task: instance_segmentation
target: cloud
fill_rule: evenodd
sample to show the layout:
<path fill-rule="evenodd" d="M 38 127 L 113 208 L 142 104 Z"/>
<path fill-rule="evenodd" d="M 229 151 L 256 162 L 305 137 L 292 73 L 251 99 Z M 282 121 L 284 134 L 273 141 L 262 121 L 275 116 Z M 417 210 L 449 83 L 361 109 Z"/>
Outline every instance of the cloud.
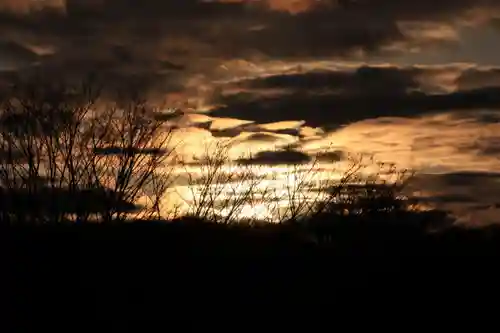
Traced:
<path fill-rule="evenodd" d="M 498 218 L 500 198 L 500 174 L 492 172 L 486 172 L 471 171 L 469 172 L 450 172 L 442 174 L 428 174 L 422 173 L 416 176 L 416 178 L 410 182 L 406 190 L 408 194 L 415 196 L 418 202 L 441 209 L 449 211 L 453 214 L 458 217 L 458 223 L 465 223 L 470 226 L 475 226 L 477 227 L 500 222 Z"/>
<path fill-rule="evenodd" d="M 472 111 L 468 114 L 445 113 L 428 115 L 411 118 L 401 118 L 397 117 L 372 119 L 358 122 L 330 132 L 317 139 L 301 142 L 298 148 L 302 151 L 312 154 L 325 151 L 340 150 L 349 153 L 355 153 L 374 154 L 377 160 L 396 163 L 400 168 L 409 168 L 424 173 L 439 173 L 469 171 L 484 172 L 500 169 L 500 161 L 496 153 L 485 150 L 499 142 L 499 122 L 486 123 L 479 120 Z M 488 111 L 492 114 L 499 113 L 494 111 Z"/>
<path fill-rule="evenodd" d="M 409 68 L 361 66 L 353 71 L 348 70 L 340 71 L 313 71 L 305 73 L 298 73 L 275 75 L 268 76 L 251 80 L 245 80 L 236 84 L 242 87 L 257 89 L 262 88 L 268 89 L 279 88 L 298 91 L 306 89 L 310 91 L 322 89 L 332 91 L 355 93 L 376 93 L 381 91 L 388 93 L 404 93 L 406 90 L 418 87 L 412 76 L 418 69 Z"/>
<path fill-rule="evenodd" d="M 310 0 L 268 0 L 268 5 L 270 9 L 275 10 L 280 10 L 287 11 L 291 13 L 298 13 L 310 10 L 316 7 L 323 2 L 323 3 L 326 1 Z"/>
<path fill-rule="evenodd" d="M 28 14 L 33 12 L 42 10 L 47 9 L 64 11 L 66 7 L 66 0 L 45 0 L 41 1 L 25 0 L 0 0 L 0 11 L 4 11 L 19 14 Z"/>
<path fill-rule="evenodd" d="M 467 110 L 479 108 L 500 108 L 500 88 L 494 89 L 482 89 L 470 91 L 457 92 L 444 95 L 427 95 L 423 93 L 418 93 L 402 95 L 347 96 L 332 94 L 322 96 L 306 95 L 297 95 L 291 96 L 286 99 L 263 99 L 257 102 L 234 104 L 214 111 L 212 115 L 226 117 L 239 117 L 244 119 L 259 122 L 270 121 L 280 121 L 285 113 L 289 120 L 304 120 L 309 126 L 321 126 L 325 128 L 329 128 L 351 123 L 365 119 L 389 116 L 397 116 L 408 117 L 443 110 Z"/>
<path fill-rule="evenodd" d="M 266 8 L 271 10 L 287 12 L 291 14 L 296 14 L 309 11 L 310 10 L 333 3 L 333 1 L 329 0 L 265 0 L 261 1 L 235 0 L 201 0 L 207 2 L 232 3 L 245 3 L 249 6 L 258 6 L 262 8 Z"/>
<path fill-rule="evenodd" d="M 0 40 L 0 71 L 16 70 L 20 67 L 28 66 L 33 64 L 40 60 L 40 57 L 34 52 L 25 47 L 14 42 Z"/>
<path fill-rule="evenodd" d="M 295 144 L 299 141 L 298 137 L 291 135 L 268 132 L 242 132 L 228 140 L 224 138 L 224 141 L 230 143 L 230 148 L 228 152 L 228 157 L 233 160 L 244 158 L 249 158 L 263 151 L 273 151 L 285 147 L 289 147 Z"/>
<path fill-rule="evenodd" d="M 130 154 L 130 153 L 134 154 L 155 155 L 160 155 L 165 154 L 168 152 L 165 150 L 157 148 L 153 148 L 137 149 L 138 148 L 129 149 L 121 147 L 105 147 L 103 148 L 96 148 L 94 149 L 94 153 L 98 155 L 119 155 Z"/>
<path fill-rule="evenodd" d="M 285 150 L 283 151 L 264 151 L 257 153 L 254 157 L 245 159 L 239 159 L 238 162 L 246 164 L 250 164 L 279 165 L 290 165 L 303 164 L 308 162 L 312 159 L 310 156 L 302 152 L 291 150 Z"/>
<path fill-rule="evenodd" d="M 314 156 L 314 159 L 319 162 L 333 163 L 338 162 L 346 158 L 346 156 L 345 152 L 338 150 L 333 150 L 335 151 L 331 151 L 321 152 L 319 153 Z"/>
<path fill-rule="evenodd" d="M 51 80 L 58 76 L 73 79 L 93 71 L 110 88 L 135 87 L 147 92 L 149 98 L 185 109 L 195 109 L 169 120 L 177 124 L 172 142 L 181 145 L 175 152 L 189 160 L 206 153 L 206 146 L 213 143 L 231 142 L 230 159 L 253 154 L 269 164 L 290 157 L 270 154 L 277 148 L 294 147 L 312 156 L 327 147 L 339 151 L 368 151 L 407 167 L 414 163 L 428 169 L 452 172 L 463 167 L 481 172 L 499 167 L 495 148 L 500 98 L 499 67 L 474 65 L 476 59 L 495 59 L 496 51 L 488 46 L 487 52 L 477 46 L 488 39 L 475 40 L 471 31 L 481 34 L 488 32 L 493 42 L 498 34 L 499 2 L 494 0 L 423 0 L 410 2 L 397 0 L 269 0 L 255 1 L 233 0 L 204 1 L 198 0 L 143 0 L 139 6 L 133 0 L 0 0 L 0 89 L 4 89 L 18 75 L 27 77 L 35 70 Z M 445 63 L 438 66 L 401 65 L 429 55 L 429 63 Z M 342 159 L 343 155 L 331 152 L 322 156 L 325 160 Z M 473 64 L 449 64 L 448 58 Z M 386 65 L 373 66 L 375 61 Z"/>
<path fill-rule="evenodd" d="M 283 134 L 281 135 L 300 137 L 310 134 L 315 129 L 302 129 L 303 121 L 284 121 L 272 123 L 258 124 L 252 121 L 229 118 L 222 118 L 212 117 L 213 121 L 209 127 L 213 135 L 219 137 L 235 137 L 243 133 L 256 133 L 257 135 L 262 132 L 277 134 Z"/>
<path fill-rule="evenodd" d="M 370 118 L 393 116 L 411 117 L 434 112 L 468 110 L 484 108 L 500 109 L 500 87 L 487 76 L 475 78 L 475 86 L 469 85 L 472 89 L 462 89 L 464 82 L 471 81 L 469 72 L 479 73 L 485 69 L 463 65 L 453 66 L 411 66 L 407 67 L 389 66 L 362 66 L 355 69 L 320 70 L 298 73 L 288 73 L 255 78 L 229 83 L 229 91 L 234 86 L 240 87 L 243 92 L 225 95 L 224 90 L 217 101 L 227 105 L 211 111 L 211 115 L 218 117 L 235 117 L 259 123 L 278 122 L 284 119 L 305 123 L 310 126 L 320 126 L 324 128 L 330 128 Z M 260 94 L 261 89 L 276 89 L 283 89 L 284 93 L 270 97 Z M 493 78 L 498 69 L 491 68 L 487 70 Z"/>
<path fill-rule="evenodd" d="M 0 27 L 6 40 L 22 45 L 29 45 L 52 54 L 44 59 L 40 67 L 49 67 L 51 73 L 62 73 L 69 76 L 91 71 L 99 72 L 111 82 L 140 79 L 161 90 L 166 91 L 173 88 L 172 83 L 183 86 L 195 75 L 204 75 L 209 79 L 221 75 L 233 76 L 233 69 L 221 70 L 220 66 L 235 60 L 257 63 L 271 59 L 303 60 L 321 57 L 352 57 L 389 54 L 405 54 L 411 49 L 459 42 L 461 36 L 458 27 L 465 24 L 486 24 L 497 14 L 498 2 L 488 0 L 446 0 L 439 2 L 424 0 L 410 4 L 392 0 L 339 1 L 287 0 L 248 1 L 144 0 L 139 7 L 132 0 L 83 0 L 9 1 L 1 0 L 0 5 Z"/>
<path fill-rule="evenodd" d="M 264 130 L 269 131 L 280 131 L 284 130 L 297 129 L 301 127 L 304 123 L 303 121 L 281 121 L 279 122 L 263 124 L 259 124 L 258 127 Z"/>
<path fill-rule="evenodd" d="M 425 197 L 419 198 L 419 201 L 425 203 L 439 204 L 442 203 L 465 203 L 467 204 L 472 203 L 476 203 L 476 199 L 468 195 L 460 194 L 450 194 L 446 195 L 438 195 L 427 197 Z"/>
<path fill-rule="evenodd" d="M 461 89 L 476 89 L 486 87 L 500 87 L 500 68 L 471 68 L 466 70 L 457 78 L 456 82 L 457 86 Z"/>
<path fill-rule="evenodd" d="M 213 117 L 210 126 L 210 130 L 215 131 L 221 131 L 239 128 L 241 127 L 246 128 L 247 128 L 253 123 L 250 121 L 243 120 L 232 118 L 219 118 Z"/>

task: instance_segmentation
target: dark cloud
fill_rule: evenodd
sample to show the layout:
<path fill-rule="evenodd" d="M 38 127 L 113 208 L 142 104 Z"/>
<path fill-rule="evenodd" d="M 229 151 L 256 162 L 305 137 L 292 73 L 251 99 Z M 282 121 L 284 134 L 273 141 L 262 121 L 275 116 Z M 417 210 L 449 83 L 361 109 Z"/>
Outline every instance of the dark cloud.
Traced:
<path fill-rule="evenodd" d="M 418 200 L 419 202 L 424 203 L 440 204 L 441 203 L 476 203 L 478 199 L 471 196 L 462 194 L 449 194 L 447 195 L 437 195 L 429 197 L 419 197 Z"/>
<path fill-rule="evenodd" d="M 465 171 L 461 172 L 453 172 L 441 174 L 429 174 L 421 173 L 416 175 L 407 185 L 404 190 L 410 197 L 415 198 L 417 203 L 429 204 L 432 207 L 449 211 L 459 218 L 461 223 L 468 223 L 469 225 L 482 226 L 492 223 L 498 223 L 500 195 L 500 174 L 495 172 Z"/>
<path fill-rule="evenodd" d="M 103 148 L 96 148 L 94 149 L 94 153 L 98 155 L 122 155 L 131 153 L 133 154 L 156 155 L 160 155 L 168 153 L 166 152 L 168 151 L 162 149 L 156 148 L 152 148 L 138 149 L 136 148 L 128 149 L 121 147 L 107 147 Z"/>
<path fill-rule="evenodd" d="M 441 192 L 447 190 L 447 193 L 451 193 L 463 195 L 470 194 L 470 195 L 474 194 L 479 198 L 476 191 L 470 192 L 471 187 L 474 187 L 481 192 L 481 195 L 484 195 L 484 199 L 489 197 L 486 194 L 489 191 L 497 193 L 500 188 L 498 184 L 500 181 L 500 173 L 496 172 L 466 171 L 460 171 L 441 174 L 428 174 L 424 173 L 418 174 L 409 182 L 407 188 L 410 192 L 415 191 L 428 190 L 432 192 Z"/>
<path fill-rule="evenodd" d="M 419 70 L 415 68 L 381 67 L 376 67 L 362 66 L 352 71 L 313 71 L 305 73 L 298 73 L 268 76 L 252 80 L 245 80 L 235 85 L 250 89 L 261 88 L 283 88 L 289 90 L 300 91 L 307 90 L 311 91 L 318 90 L 324 90 L 332 92 L 341 92 L 353 94 L 397 94 L 404 93 L 410 89 L 415 89 L 419 87 L 415 77 Z"/>
<path fill-rule="evenodd" d="M 277 141 L 277 136 L 276 136 L 271 133 L 253 133 L 245 139 L 245 141 L 249 141 L 268 142 L 272 142 L 270 143 Z"/>
<path fill-rule="evenodd" d="M 370 67 L 363 66 L 353 71 L 329 71 L 278 75 L 235 83 L 248 90 L 231 96 L 223 97 L 218 101 L 227 105 L 212 112 L 212 116 L 229 117 L 237 117 L 257 122 L 281 121 L 285 116 L 287 120 L 305 120 L 307 125 L 325 127 L 345 124 L 365 119 L 387 116 L 395 116 L 410 117 L 430 112 L 443 111 L 472 110 L 484 108 L 500 109 L 500 86 L 479 85 L 480 88 L 458 90 L 446 93 L 435 93 L 423 90 L 427 82 L 422 82 L 421 77 L 429 76 L 427 80 L 434 80 L 433 76 L 428 74 L 426 68 Z M 269 97 L 260 95 L 261 88 L 285 88 L 285 94 Z M 446 73 L 446 68 L 440 72 L 435 69 L 429 70 L 438 74 Z"/>
<path fill-rule="evenodd" d="M 448 185 L 453 185 L 458 186 L 463 185 L 467 185 L 474 182 L 496 182 L 500 181 L 500 173 L 494 172 L 457 172 L 453 173 L 449 173 L 441 176 L 442 181 Z"/>
<path fill-rule="evenodd" d="M 152 81 L 182 81 L 186 76 L 195 73 L 211 74 L 218 64 L 231 59 L 299 59 L 338 56 L 354 56 L 358 54 L 378 54 L 389 48 L 394 52 L 405 53 L 411 45 L 426 45 L 430 43 L 449 42 L 449 28 L 441 31 L 439 27 L 461 18 L 476 22 L 488 21 L 498 7 L 498 2 L 491 0 L 445 0 L 439 1 L 423 0 L 411 3 L 391 0 L 339 1 L 292 1 L 280 0 L 254 1 L 143 0 L 139 6 L 135 0 L 53 0 L 41 2 L 22 0 L 11 1 L 1 0 L 0 5 L 0 27 L 9 41 L 17 44 L 52 50 L 51 56 L 43 59 L 43 66 L 49 66 L 54 73 L 63 72 L 67 75 L 93 70 L 102 73 L 110 73 L 110 80 L 117 80 L 116 73 L 120 73 L 129 80 L 150 75 Z M 20 61 L 18 65 L 23 66 L 32 61 Z M 429 32 L 429 22 L 437 22 L 437 26 L 433 25 Z M 157 73 L 164 73 L 168 77 L 157 77 Z M 174 73 L 182 69 L 184 74 Z"/>
<path fill-rule="evenodd" d="M 242 133 L 244 132 L 248 132 L 247 126 L 238 126 L 234 128 L 225 129 L 221 130 L 211 130 L 212 135 L 215 137 L 220 137 L 231 138 L 236 137 Z"/>
<path fill-rule="evenodd" d="M 206 124 L 197 124 L 196 127 L 201 128 L 209 129 L 214 137 L 234 138 L 243 133 L 258 133 L 263 131 L 268 132 L 273 134 L 294 136 L 299 137 L 303 137 L 300 127 L 294 128 L 282 128 L 276 129 L 268 128 L 264 128 L 258 125 L 252 124 L 245 124 L 229 128 L 221 129 L 211 129 L 210 123 Z M 253 135 L 250 139 L 255 138 Z"/>
<path fill-rule="evenodd" d="M 253 158 L 247 159 L 239 159 L 238 163 L 251 164 L 279 165 L 285 164 L 292 165 L 301 164 L 309 162 L 311 160 L 310 156 L 304 153 L 298 151 L 290 150 L 286 150 L 282 151 L 265 151 L 257 153 Z"/>
<path fill-rule="evenodd" d="M 476 89 L 486 87 L 500 87 L 500 68 L 471 68 L 464 71 L 456 81 L 457 86 L 461 89 Z"/>
<path fill-rule="evenodd" d="M 314 157 L 316 161 L 321 162 L 331 163 L 332 162 L 338 162 L 346 158 L 346 156 L 345 152 L 337 150 L 334 151 L 324 152 L 315 155 Z"/>
<path fill-rule="evenodd" d="M 286 99 L 276 98 L 268 98 L 255 102 L 234 104 L 227 107 L 216 110 L 211 114 L 215 116 L 228 117 L 237 117 L 258 122 L 282 120 L 284 114 L 288 120 L 305 120 L 307 125 L 328 127 L 350 123 L 365 119 L 387 116 L 397 116 L 408 117 L 436 111 L 477 109 L 478 108 L 500 108 L 500 88 L 457 92 L 444 95 L 429 95 L 422 93 L 415 93 L 403 95 L 363 96 L 348 96 L 332 94 L 321 96 L 309 94 L 299 94 L 290 96 Z"/>

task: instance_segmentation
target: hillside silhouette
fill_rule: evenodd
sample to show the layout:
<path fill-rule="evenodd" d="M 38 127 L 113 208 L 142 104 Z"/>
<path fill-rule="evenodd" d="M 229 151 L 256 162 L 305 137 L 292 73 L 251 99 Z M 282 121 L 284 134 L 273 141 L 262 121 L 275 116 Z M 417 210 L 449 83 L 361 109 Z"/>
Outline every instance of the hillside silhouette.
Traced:
<path fill-rule="evenodd" d="M 64 224 L 48 226 L 14 227 L 2 231 L 2 243 L 9 252 L 10 307 L 17 315 L 17 325 L 34 329 L 42 319 L 53 324 L 61 318 L 77 321 L 79 330 L 106 322 L 125 330 L 137 325 L 174 323 L 207 315 L 218 323 L 217 314 L 223 311 L 228 315 L 261 307 L 276 311 L 295 311 L 308 304 L 308 310 L 301 310 L 303 316 L 309 316 L 308 311 L 357 306 L 358 312 L 387 303 L 387 309 L 428 303 L 427 310 L 491 300 L 498 296 L 496 265 L 500 241 L 500 229 L 496 227 L 479 230 L 470 230 L 453 227 L 440 232 L 430 233 L 413 221 L 438 221 L 441 215 L 421 216 L 399 214 L 395 216 L 378 216 L 329 219 L 325 216 L 305 226 L 295 224 L 248 226 L 222 225 L 194 219 L 182 219 L 175 221 L 138 221 L 126 224 Z M 294 325 L 292 319 L 282 325 Z M 59 310 L 54 318 L 54 306 Z"/>

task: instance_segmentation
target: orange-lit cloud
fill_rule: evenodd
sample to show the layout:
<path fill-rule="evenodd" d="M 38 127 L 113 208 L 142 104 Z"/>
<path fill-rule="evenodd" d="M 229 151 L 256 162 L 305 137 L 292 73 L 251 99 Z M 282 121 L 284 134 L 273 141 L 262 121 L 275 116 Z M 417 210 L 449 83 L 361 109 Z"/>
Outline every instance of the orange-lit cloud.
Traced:
<path fill-rule="evenodd" d="M 287 11 L 294 14 L 302 12 L 309 10 L 320 3 L 322 1 L 314 0 L 268 0 L 268 5 L 270 9 L 274 10 L 278 10 Z"/>

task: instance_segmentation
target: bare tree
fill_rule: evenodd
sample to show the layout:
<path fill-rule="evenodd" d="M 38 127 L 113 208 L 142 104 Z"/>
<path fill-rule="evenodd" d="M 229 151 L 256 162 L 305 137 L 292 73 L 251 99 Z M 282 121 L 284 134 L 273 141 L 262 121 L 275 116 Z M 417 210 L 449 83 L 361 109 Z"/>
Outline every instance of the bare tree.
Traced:
<path fill-rule="evenodd" d="M 331 211 L 333 207 L 340 207 L 341 203 L 347 204 L 351 197 L 362 195 L 353 191 L 354 186 L 365 181 L 364 189 L 369 192 L 371 178 L 361 173 L 375 163 L 372 158 L 365 162 L 362 158 L 351 157 L 347 166 L 341 169 L 335 168 L 335 161 L 327 162 L 325 167 L 315 159 L 309 163 L 285 165 L 277 171 L 273 171 L 272 167 L 259 166 L 251 163 L 245 164 L 241 160 L 233 161 L 228 158 L 228 150 L 230 146 L 218 143 L 215 148 L 207 147 L 205 155 L 195 163 L 195 171 L 189 171 L 187 167 L 193 167 L 192 163 L 185 165 L 191 197 L 185 199 L 189 207 L 189 215 L 205 220 L 227 223 L 242 220 L 253 223 L 257 220 L 266 220 L 270 222 L 285 222 L 311 218 Z M 375 174 L 372 179 L 380 179 L 379 175 Z M 391 169 L 389 174 L 396 171 Z"/>
<path fill-rule="evenodd" d="M 16 212 L 17 218 L 25 219 L 30 218 L 42 219 L 49 212 L 52 220 L 60 220 L 62 212 L 56 208 L 59 204 L 55 189 L 66 188 L 72 195 L 76 190 L 76 184 L 80 182 L 78 174 L 79 164 L 85 160 L 80 158 L 81 151 L 77 149 L 80 142 L 79 130 L 85 117 L 96 101 L 98 90 L 87 82 L 78 87 L 69 88 L 56 83 L 46 84 L 35 81 L 15 86 L 8 99 L 1 104 L 1 124 L 2 128 L 1 141 L 6 157 L 0 167 L 2 172 L 2 190 L 5 197 L 10 199 L 10 205 Z M 14 199 L 20 197 L 18 192 L 23 192 L 23 202 Z M 45 201 L 41 202 L 42 191 Z"/>
<path fill-rule="evenodd" d="M 79 86 L 69 86 L 61 84 L 48 84 L 44 83 L 19 85 L 1 105 L 0 125 L 2 129 L 0 140 L 3 158 L 0 164 L 1 189 L 3 198 L 2 217 L 4 221 L 49 222 L 58 222 L 69 218 L 84 221 L 95 218 L 101 221 L 123 221 L 140 198 L 148 197 L 146 208 L 141 210 L 140 217 L 161 216 L 160 201 L 170 182 L 167 162 L 171 156 L 171 151 L 165 148 L 171 136 L 165 122 L 154 117 L 155 109 L 139 98 L 122 103 L 103 102 L 99 97 L 100 90 L 91 82 L 85 82 Z"/>
<path fill-rule="evenodd" d="M 189 215 L 202 219 L 224 223 L 234 222 L 242 218 L 241 213 L 246 205 L 250 205 L 256 200 L 255 196 L 257 193 L 261 178 L 257 176 L 249 165 L 230 161 L 228 157 L 229 144 L 217 143 L 212 146 L 208 145 L 202 158 L 194 163 L 196 168 L 194 172 L 186 169 L 186 173 L 188 178 L 188 184 L 191 194 L 191 199 L 185 199 L 189 206 Z"/>
<path fill-rule="evenodd" d="M 159 208 L 161 199 L 170 184 L 172 174 L 168 167 L 173 150 L 166 149 L 171 138 L 171 129 L 154 117 L 154 113 L 144 100 L 133 100 L 121 106 L 112 105 L 107 107 L 90 120 L 90 126 L 87 130 L 90 138 L 89 147 L 92 152 L 90 163 L 90 168 L 97 186 L 109 189 L 111 194 L 108 208 L 102 217 L 105 221 L 116 220 L 123 220 L 127 214 L 116 207 L 116 202 L 137 202 L 138 198 L 147 197 L 152 209 L 158 216 L 160 212 Z"/>

